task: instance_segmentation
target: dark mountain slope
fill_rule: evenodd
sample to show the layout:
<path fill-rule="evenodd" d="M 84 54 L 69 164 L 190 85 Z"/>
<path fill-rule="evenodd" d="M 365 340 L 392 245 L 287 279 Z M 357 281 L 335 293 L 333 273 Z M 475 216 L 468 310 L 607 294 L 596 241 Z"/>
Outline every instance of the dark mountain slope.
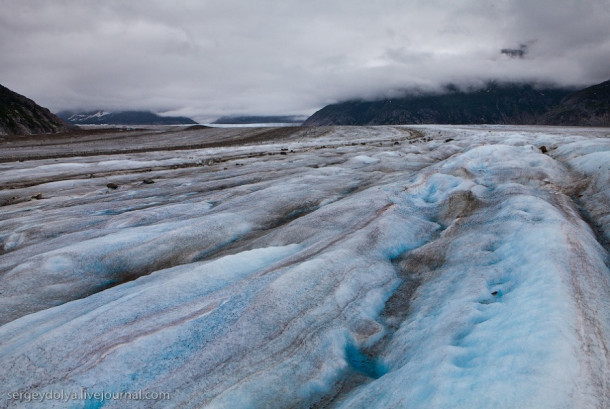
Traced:
<path fill-rule="evenodd" d="M 0 135 L 26 135 L 64 132 L 74 128 L 50 112 L 49 110 L 38 105 L 35 102 L 0 85 Z"/>
<path fill-rule="evenodd" d="M 568 96 L 561 101 L 560 105 L 554 108 L 545 114 L 541 122 L 550 125 L 598 126 L 610 126 L 610 80 L 584 89 Z"/>
<path fill-rule="evenodd" d="M 305 121 L 304 125 L 373 125 L 396 124 L 427 124 L 431 123 L 444 124 L 529 124 L 536 123 L 539 117 L 557 104 L 572 91 L 571 90 L 556 88 L 541 89 L 528 84 L 501 84 L 492 82 L 482 89 L 464 91 L 454 86 L 446 86 L 446 93 L 435 95 L 416 95 L 400 98 L 377 101 L 350 101 L 327 106 L 315 113 Z"/>

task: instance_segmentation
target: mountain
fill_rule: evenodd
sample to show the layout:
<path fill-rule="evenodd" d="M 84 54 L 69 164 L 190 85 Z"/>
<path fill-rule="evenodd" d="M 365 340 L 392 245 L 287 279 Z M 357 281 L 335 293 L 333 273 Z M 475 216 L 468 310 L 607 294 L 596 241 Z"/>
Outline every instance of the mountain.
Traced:
<path fill-rule="evenodd" d="M 536 123 L 539 117 L 557 104 L 574 90 L 559 88 L 539 88 L 530 84 L 522 84 L 489 82 L 483 89 L 463 90 L 453 85 L 447 85 L 442 94 L 428 94 L 408 95 L 404 97 L 374 101 L 355 100 L 329 105 L 318 111 L 305 121 L 303 125 L 364 125 L 409 124 L 528 124 Z"/>
<path fill-rule="evenodd" d="M 74 128 L 53 114 L 46 108 L 40 106 L 33 101 L 0 85 L 0 135 L 25 135 L 64 132 Z"/>
<path fill-rule="evenodd" d="M 196 124 L 198 123 L 186 117 L 161 116 L 148 111 L 132 111 L 110 112 L 99 110 L 98 111 L 82 112 L 63 111 L 58 113 L 58 116 L 73 124 L 82 125 L 173 125 Z"/>
<path fill-rule="evenodd" d="M 212 122 L 215 124 L 265 124 L 280 123 L 301 124 L 307 118 L 296 116 L 224 116 Z"/>
<path fill-rule="evenodd" d="M 542 123 L 550 125 L 598 126 L 610 126 L 610 80 L 584 89 L 574 93 L 564 98 L 558 106 L 552 109 L 543 116 Z"/>

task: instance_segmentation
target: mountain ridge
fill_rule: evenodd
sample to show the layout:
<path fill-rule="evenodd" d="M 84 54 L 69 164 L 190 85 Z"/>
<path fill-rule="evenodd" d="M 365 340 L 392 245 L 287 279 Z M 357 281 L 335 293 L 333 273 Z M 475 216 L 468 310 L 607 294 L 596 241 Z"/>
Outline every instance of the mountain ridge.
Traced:
<path fill-rule="evenodd" d="M 99 110 L 78 112 L 65 110 L 57 113 L 58 116 L 68 122 L 77 125 L 194 125 L 199 124 L 190 118 L 179 116 L 161 116 L 150 111 L 141 111 L 133 110 L 113 112 L 103 110 Z"/>
<path fill-rule="evenodd" d="M 328 105 L 317 111 L 305 121 L 304 125 L 314 126 L 327 125 L 387 125 L 410 124 L 494 124 L 520 125 L 537 124 L 560 125 L 578 125 L 592 123 L 610 125 L 610 119 L 605 122 L 603 118 L 610 118 L 608 92 L 599 94 L 604 102 L 595 106 L 602 109 L 594 116 L 599 119 L 588 122 L 578 120 L 575 114 L 565 119 L 569 107 L 562 109 L 564 120 L 559 120 L 552 116 L 544 116 L 580 96 L 578 100 L 580 116 L 587 116 L 587 110 L 591 110 L 590 104 L 583 102 L 583 98 L 590 99 L 590 93 L 580 95 L 584 90 L 522 83 L 502 83 L 493 81 L 487 83 L 483 88 L 463 90 L 453 85 L 446 85 L 442 94 L 426 94 L 416 93 L 398 98 L 374 100 L 351 100 Z M 575 108 L 572 101 L 572 113 Z"/>
<path fill-rule="evenodd" d="M 214 124 L 248 124 L 271 123 L 286 123 L 301 124 L 307 118 L 293 115 L 263 115 L 259 116 L 253 115 L 230 115 L 228 116 L 222 116 L 211 123 Z"/>
<path fill-rule="evenodd" d="M 32 100 L 5 87 L 0 84 L 0 135 L 23 135 L 42 134 L 66 132 L 75 128 L 55 115 L 48 109 L 41 106 Z"/>
<path fill-rule="evenodd" d="M 544 115 L 541 122 L 547 125 L 565 125 L 588 126 L 610 126 L 610 80 L 586 88 L 576 92 L 564 98 L 558 106 L 552 109 Z"/>

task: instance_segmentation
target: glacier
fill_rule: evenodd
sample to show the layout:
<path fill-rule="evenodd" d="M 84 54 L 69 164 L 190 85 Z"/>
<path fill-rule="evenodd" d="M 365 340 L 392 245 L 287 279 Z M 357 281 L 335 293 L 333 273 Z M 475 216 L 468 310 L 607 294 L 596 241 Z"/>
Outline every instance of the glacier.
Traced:
<path fill-rule="evenodd" d="M 292 128 L 267 139 L 250 136 L 258 130 L 226 129 L 170 130 L 147 135 L 146 149 L 139 149 L 138 137 L 85 142 L 84 146 L 16 141 L 0 149 L 0 407 L 139 408 L 602 408 L 610 408 L 610 131 L 601 127 L 409 126 Z M 134 399 L 110 398 L 133 390 L 168 394 L 169 399 Z M 202 146 L 204 138 L 219 138 L 216 146 Z M 65 400 L 52 398 L 59 391 L 75 397 Z"/>

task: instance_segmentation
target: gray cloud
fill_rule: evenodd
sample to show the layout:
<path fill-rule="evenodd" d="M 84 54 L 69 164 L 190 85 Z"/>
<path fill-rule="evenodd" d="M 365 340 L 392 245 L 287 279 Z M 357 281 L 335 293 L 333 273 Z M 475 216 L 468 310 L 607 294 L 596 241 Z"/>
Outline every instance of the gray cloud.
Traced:
<path fill-rule="evenodd" d="M 193 0 L 140 0 L 120 1 L 62 0 L 41 2 L 33 0 L 0 0 L 0 82 L 54 110 L 70 108 L 148 109 L 190 115 L 202 120 L 225 114 L 307 114 L 328 103 L 350 97 L 383 95 L 411 87 L 434 89 L 446 82 L 473 84 L 491 78 L 519 80 L 539 80 L 582 86 L 610 78 L 610 10 L 606 0 L 498 0 L 464 0 L 458 3 L 439 0 L 308 0 L 207 1 Z M 528 44 L 514 48 L 506 45 Z M 535 38 L 535 43 L 523 42 Z"/>

